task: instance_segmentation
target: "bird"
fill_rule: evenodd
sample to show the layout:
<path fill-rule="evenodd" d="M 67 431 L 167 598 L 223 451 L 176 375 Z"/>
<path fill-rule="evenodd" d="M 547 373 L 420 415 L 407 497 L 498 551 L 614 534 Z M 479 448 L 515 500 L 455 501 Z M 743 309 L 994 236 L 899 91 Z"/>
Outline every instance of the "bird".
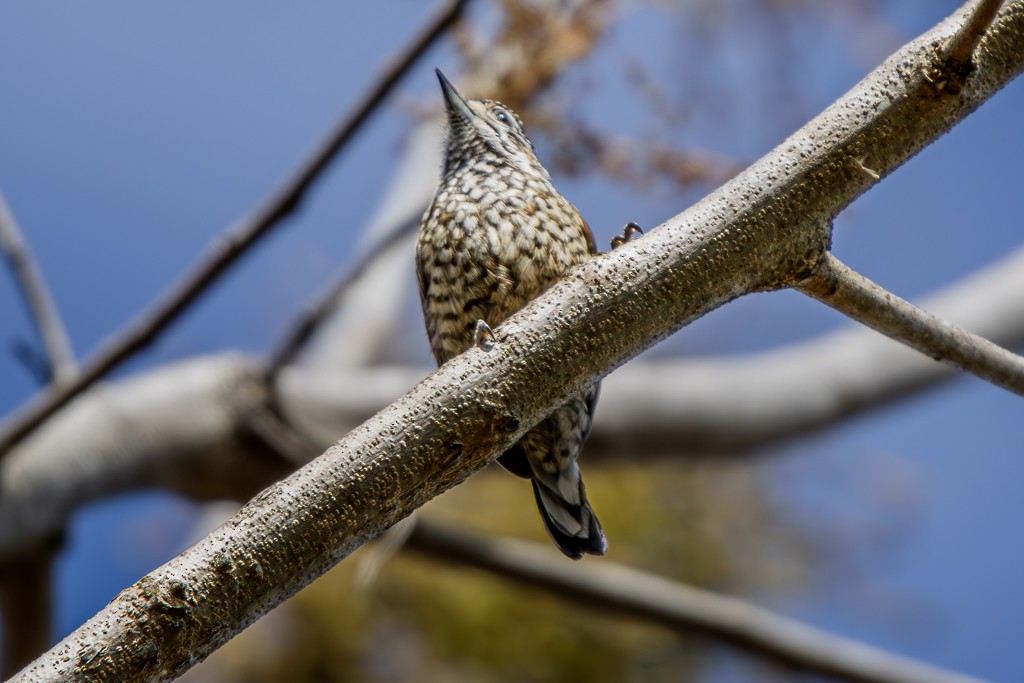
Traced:
<path fill-rule="evenodd" d="M 482 331 L 488 332 L 556 282 L 567 270 L 597 254 L 593 234 L 578 210 L 554 188 L 549 173 L 541 164 L 517 114 L 500 102 L 484 99 L 466 99 L 437 68 L 446 111 L 446 138 L 440 184 L 422 220 L 416 247 L 416 271 L 427 334 L 435 360 L 440 366 L 473 345 Z M 505 469 L 532 482 L 536 502 L 548 534 L 562 554 L 577 561 L 585 554 L 605 555 L 608 540 L 588 500 L 577 460 L 591 427 L 600 384 L 595 384 L 583 394 L 573 397 L 527 433 L 497 459 Z"/>

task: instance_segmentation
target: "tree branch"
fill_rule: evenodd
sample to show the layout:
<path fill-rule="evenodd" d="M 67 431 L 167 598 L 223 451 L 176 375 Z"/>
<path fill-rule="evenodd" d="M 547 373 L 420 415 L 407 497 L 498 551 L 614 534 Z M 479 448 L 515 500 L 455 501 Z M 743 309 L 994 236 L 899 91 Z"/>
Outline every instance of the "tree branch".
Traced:
<path fill-rule="evenodd" d="M 372 246 L 361 256 L 354 260 L 355 265 L 345 271 L 341 276 L 310 304 L 286 333 L 277 351 L 272 354 L 268 371 L 269 381 L 273 382 L 278 372 L 293 361 L 325 318 L 335 311 L 338 303 L 352 285 L 362 277 L 379 258 L 389 251 L 394 245 L 414 232 L 419 224 L 418 219 L 399 224 L 390 232 Z"/>
<path fill-rule="evenodd" d="M 973 54 L 995 17 L 1001 5 L 1004 0 L 978 0 L 964 24 L 962 29 L 950 42 L 947 49 L 947 58 L 956 65 L 965 65 L 970 64 Z"/>
<path fill-rule="evenodd" d="M 56 385 L 65 384 L 76 375 L 76 363 L 69 339 L 44 279 L 2 194 L 0 194 L 0 247 L 9 263 L 16 282 L 20 286 L 27 309 L 36 326 L 46 352 L 50 379 Z"/>
<path fill-rule="evenodd" d="M 535 543 L 484 536 L 437 525 L 419 517 L 416 521 L 406 547 L 440 560 L 465 564 L 551 592 L 560 597 L 570 597 L 589 607 L 603 608 L 659 623 L 687 633 L 695 631 L 788 666 L 795 666 L 810 672 L 861 683 L 980 683 L 978 679 L 944 670 L 822 631 L 771 613 L 743 601 L 678 583 L 652 574 L 607 561 L 573 564 Z"/>
<path fill-rule="evenodd" d="M 412 515 L 395 525 L 372 549 L 388 556 L 402 547 L 417 550 L 442 561 L 459 563 L 484 570 L 578 600 L 588 607 L 603 607 L 685 631 L 695 630 L 782 664 L 862 683 L 979 683 L 976 679 L 949 672 L 782 618 L 738 599 L 726 597 L 606 561 L 599 564 L 567 564 L 562 557 L 534 543 L 489 537 L 436 524 Z M 261 436 L 288 460 L 301 463 L 311 458 L 310 447 L 289 426 L 268 414 L 259 419 Z M 381 558 L 375 555 L 375 561 L 360 569 L 360 584 L 376 572 Z"/>
<path fill-rule="evenodd" d="M 47 539 L 29 553 L 21 557 L 7 560 L 0 565 L 0 608 L 3 614 L 3 667 L 0 675 L 7 679 L 32 661 L 52 643 L 52 569 L 54 560 L 60 544 Z"/>
<path fill-rule="evenodd" d="M 466 0 L 451 0 L 384 72 L 371 90 L 315 151 L 270 197 L 255 213 L 229 229 L 199 261 L 196 267 L 150 309 L 117 333 L 83 364 L 82 370 L 73 381 L 31 401 L 0 427 L 0 458 L 16 443 L 69 401 L 151 342 L 253 245 L 295 210 L 309 188 L 336 155 L 355 134 L 408 70 L 460 15 Z"/>
<path fill-rule="evenodd" d="M 77 507 L 124 491 L 152 487 L 170 489 L 187 496 L 243 499 L 289 472 L 279 463 L 258 456 L 251 447 L 240 453 L 236 437 L 241 423 L 264 410 L 270 391 L 261 380 L 266 370 L 255 358 L 220 353 L 176 363 L 105 384 L 61 413 L 30 439 L 16 447 L 0 472 L 0 561 L 19 555 L 59 529 Z M 631 363 L 605 380 L 586 459 L 635 459 L 742 451 L 805 434 L 912 394 L 954 374 L 953 368 L 929 358 L 862 325 L 777 349 L 748 356 Z M 287 366 L 274 390 L 290 421 L 320 443 L 327 443 L 367 419 L 431 371 L 424 367 L 348 367 Z M 953 319 L 1006 346 L 1024 345 L 1024 313 L 1018 295 L 1024 288 L 1024 252 L 1023 248 L 920 303 L 945 318 Z M 344 334 L 318 341 L 329 346 L 344 343 Z M 309 457 L 289 453 L 288 462 L 305 464 Z"/>
<path fill-rule="evenodd" d="M 475 567 L 577 600 L 588 607 L 603 607 L 685 631 L 697 631 L 785 665 L 861 683 L 979 683 L 976 679 L 943 670 L 779 617 L 745 602 L 674 582 L 648 573 L 604 561 L 599 564 L 567 564 L 562 557 L 537 544 L 465 532 L 411 515 L 397 524 L 372 549 L 387 556 L 404 547 L 417 550 L 442 561 Z M 262 421 L 261 436 L 285 457 L 294 462 L 308 461 L 310 447 L 286 424 L 268 416 Z M 375 561 L 360 569 L 359 575 L 375 574 L 381 558 L 375 555 Z"/>
<path fill-rule="evenodd" d="M 240 454 L 235 441 L 241 424 L 262 413 L 270 391 L 262 380 L 265 367 L 255 359 L 229 353 L 186 360 L 105 384 L 61 413 L 30 439 L 16 447 L 0 473 L 0 560 L 17 554 L 62 527 L 64 519 L 81 505 L 127 490 L 160 486 L 193 497 L 221 496 L 239 499 L 288 473 L 253 455 Z M 604 458 L 633 459 L 742 451 L 805 434 L 904 397 L 953 375 L 954 370 L 861 325 L 777 349 L 747 356 L 632 363 L 606 379 L 586 454 L 587 461 Z M 340 362 L 332 367 L 291 365 L 283 369 L 274 388 L 275 401 L 303 433 L 325 445 L 367 419 L 430 372 L 426 367 L 352 367 Z M 1024 248 L 922 302 L 922 306 L 948 319 L 955 319 L 1004 345 L 1024 345 L 1024 315 L 1018 298 L 1024 287 Z M 286 450 L 290 462 L 303 464 L 309 460 L 304 447 Z M 317 341 L 329 347 L 345 343 L 345 332 Z"/>
<path fill-rule="evenodd" d="M 3 628 L 2 675 L 5 679 L 30 662 L 52 642 L 52 567 L 57 545 L 40 540 L 31 550 L 0 563 L 0 618 Z M 13 275 L 21 288 L 26 307 L 35 323 L 46 352 L 46 375 L 54 388 L 71 382 L 77 373 L 77 365 L 68 336 L 44 279 L 2 194 L 0 194 L 0 247 L 9 261 Z M 46 534 L 49 538 L 62 536 L 63 525 Z"/>
<path fill-rule="evenodd" d="M 585 458 L 639 459 L 742 452 L 819 430 L 865 411 L 874 410 L 954 376 L 955 370 L 859 324 L 776 349 L 741 356 L 690 358 L 632 363 L 603 381 L 602 394 Z M 318 365 L 309 369 L 303 364 L 285 368 L 274 389 L 290 422 L 325 445 L 366 419 L 429 372 L 426 367 Z M 918 303 L 946 320 L 956 320 L 986 338 L 1008 347 L 1024 346 L 1024 314 L 1019 293 L 1024 290 L 1024 247 Z M 328 336 L 317 344 L 332 348 L 344 344 L 343 336 Z"/>
<path fill-rule="evenodd" d="M 267 455 L 255 440 L 246 441 L 238 436 L 247 416 L 267 403 L 268 393 L 262 381 L 263 366 L 252 359 L 234 354 L 222 354 L 191 361 L 171 364 L 143 374 L 100 386 L 13 450 L 0 472 L 0 560 L 16 559 L 61 530 L 70 513 L 86 503 L 128 491 L 150 488 L 169 489 L 197 499 L 248 497 L 294 470 L 294 466 Z"/>
<path fill-rule="evenodd" d="M 491 351 L 474 348 L 454 359 L 293 475 L 261 492 L 218 530 L 125 590 L 100 612 L 22 672 L 13 680 L 169 680 L 203 658 L 240 630 L 304 586 L 368 540 L 480 468 L 568 398 L 683 325 L 744 293 L 789 286 L 805 277 L 827 250 L 831 218 L 870 184 L 850 168 L 849 159 L 867 159 L 880 174 L 887 173 L 969 113 L 1024 68 L 1024 1 L 1006 6 L 982 42 L 976 71 L 958 92 L 937 94 L 920 73 L 934 64 L 937 45 L 945 44 L 964 25 L 964 9 L 900 50 L 840 100 L 756 164 L 693 207 L 634 242 L 585 262 L 495 331 L 498 342 Z"/>
<path fill-rule="evenodd" d="M 950 324 L 894 295 L 847 267 L 830 253 L 826 253 L 811 275 L 795 285 L 797 289 L 856 320 L 937 360 L 943 360 L 1024 397 L 1024 358 L 968 331 Z"/>

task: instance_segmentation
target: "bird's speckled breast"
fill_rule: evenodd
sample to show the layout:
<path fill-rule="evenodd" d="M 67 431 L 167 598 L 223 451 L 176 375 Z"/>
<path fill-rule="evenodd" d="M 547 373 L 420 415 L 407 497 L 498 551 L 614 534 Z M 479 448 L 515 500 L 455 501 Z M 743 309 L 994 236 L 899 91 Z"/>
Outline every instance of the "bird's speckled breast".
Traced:
<path fill-rule="evenodd" d="M 435 359 L 441 364 L 471 345 L 473 329 L 479 318 L 494 327 L 546 289 L 570 267 L 587 258 L 593 248 L 589 230 L 577 212 L 544 178 L 525 175 L 513 169 L 481 162 L 445 177 L 432 204 L 428 209 L 423 225 L 435 227 L 421 232 L 417 248 L 422 303 Z"/>

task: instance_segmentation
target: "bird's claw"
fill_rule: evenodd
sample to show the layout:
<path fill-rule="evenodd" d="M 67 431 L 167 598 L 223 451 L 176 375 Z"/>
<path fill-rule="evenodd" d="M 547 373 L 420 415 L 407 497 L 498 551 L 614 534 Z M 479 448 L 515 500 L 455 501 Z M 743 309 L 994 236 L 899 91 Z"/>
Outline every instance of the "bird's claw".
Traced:
<path fill-rule="evenodd" d="M 493 348 L 497 341 L 495 334 L 484 320 L 478 319 L 474 327 L 473 336 L 473 345 L 478 347 L 485 351 L 489 351 Z"/>
<path fill-rule="evenodd" d="M 611 243 L 611 248 L 614 249 L 626 243 L 634 240 L 639 236 L 644 234 L 639 225 L 632 221 L 627 223 L 623 231 L 622 235 L 617 235 L 612 238 Z"/>

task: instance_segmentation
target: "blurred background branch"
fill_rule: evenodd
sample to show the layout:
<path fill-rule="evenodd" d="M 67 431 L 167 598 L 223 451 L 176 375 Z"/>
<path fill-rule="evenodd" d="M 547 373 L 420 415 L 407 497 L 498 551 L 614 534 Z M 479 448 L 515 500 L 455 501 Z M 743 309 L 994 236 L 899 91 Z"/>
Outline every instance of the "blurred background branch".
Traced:
<path fill-rule="evenodd" d="M 456 21 L 467 0 L 451 0 L 443 9 L 386 68 L 375 84 L 314 151 L 249 217 L 230 227 L 199 260 L 197 264 L 156 303 L 117 333 L 86 361 L 74 379 L 35 399 L 0 424 L 0 457 L 4 457 L 11 447 L 69 401 L 151 342 L 176 319 L 253 246 L 296 209 L 308 190 L 336 156 L 361 128 L 405 74 L 437 39 Z"/>
<path fill-rule="evenodd" d="M 27 245 L 4 197 L 0 193 L 0 248 L 7 260 L 13 276 L 21 291 L 23 300 L 39 335 L 44 351 L 46 381 L 58 385 L 68 383 L 76 374 L 76 363 L 68 336 L 44 278 Z"/>
<path fill-rule="evenodd" d="M 52 638 L 53 596 L 52 566 L 61 544 L 52 540 L 64 537 L 64 526 L 56 525 L 17 554 L 0 562 L 0 617 L 2 621 L 3 645 L 0 673 L 5 679 L 30 662 L 49 645 Z M 77 372 L 77 363 L 65 328 L 45 280 L 4 197 L 0 193 L 0 248 L 6 257 L 29 314 L 35 325 L 45 353 L 31 355 L 42 360 L 41 382 L 51 391 L 73 380 Z"/>
<path fill-rule="evenodd" d="M 946 671 L 844 639 L 780 617 L 736 599 L 717 595 L 612 562 L 568 564 L 538 544 L 466 532 L 418 519 L 409 537 L 408 547 L 440 561 L 469 565 L 577 601 L 582 607 L 612 610 L 634 618 L 648 619 L 684 633 L 699 631 L 750 652 L 809 672 L 861 683 L 980 683 L 977 679 Z"/>

